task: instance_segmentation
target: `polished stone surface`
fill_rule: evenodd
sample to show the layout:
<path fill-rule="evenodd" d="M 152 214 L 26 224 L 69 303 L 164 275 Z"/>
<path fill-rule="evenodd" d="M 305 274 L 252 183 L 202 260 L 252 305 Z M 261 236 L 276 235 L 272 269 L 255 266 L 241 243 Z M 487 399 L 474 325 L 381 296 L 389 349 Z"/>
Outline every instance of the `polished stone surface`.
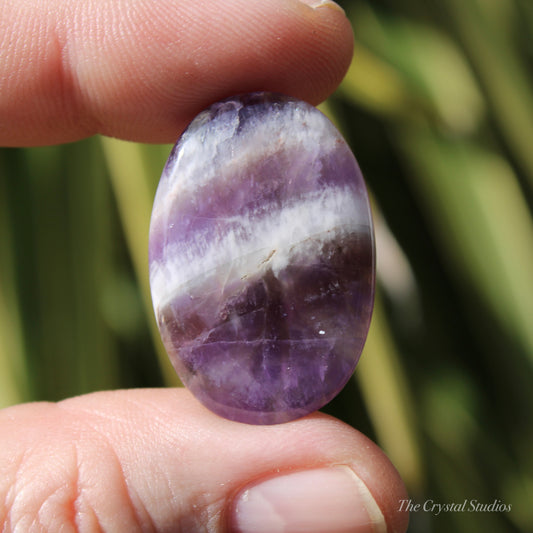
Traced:
<path fill-rule="evenodd" d="M 223 417 L 247 423 L 272 424 L 295 419 L 322 407 L 340 391 L 352 374 L 364 344 L 372 311 L 374 291 L 374 246 L 372 220 L 365 186 L 354 156 L 336 128 L 315 108 L 296 99 L 268 93 L 251 93 L 215 104 L 195 118 L 172 150 L 156 194 L 150 230 L 150 280 L 156 317 L 167 352 L 181 380 L 203 404 Z"/>

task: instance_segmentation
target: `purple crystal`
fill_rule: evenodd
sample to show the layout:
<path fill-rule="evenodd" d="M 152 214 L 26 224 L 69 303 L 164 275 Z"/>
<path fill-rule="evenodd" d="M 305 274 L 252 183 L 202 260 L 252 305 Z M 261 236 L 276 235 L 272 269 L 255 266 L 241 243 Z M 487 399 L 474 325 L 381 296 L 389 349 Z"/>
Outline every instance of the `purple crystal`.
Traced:
<path fill-rule="evenodd" d="M 372 221 L 366 189 L 356 161 L 344 139 L 325 116 L 307 103 L 285 96 L 266 93 L 255 93 L 220 101 L 196 117 L 174 147 L 165 168 L 156 194 L 150 230 L 150 277 L 155 314 L 166 349 L 180 378 L 203 404 L 221 416 L 246 423 L 271 424 L 298 418 L 323 406 L 339 392 L 351 376 L 364 344 L 372 312 L 374 289 L 374 246 Z"/>

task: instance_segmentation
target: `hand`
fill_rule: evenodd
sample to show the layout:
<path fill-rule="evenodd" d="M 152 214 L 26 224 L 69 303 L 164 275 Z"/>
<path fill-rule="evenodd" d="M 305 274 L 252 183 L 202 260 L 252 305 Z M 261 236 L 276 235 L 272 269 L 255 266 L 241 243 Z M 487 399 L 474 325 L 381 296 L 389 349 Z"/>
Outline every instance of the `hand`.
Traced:
<path fill-rule="evenodd" d="M 407 514 L 399 511 L 399 501 L 407 497 L 398 474 L 379 448 L 356 430 L 328 416 L 317 413 L 290 423 L 273 426 L 251 426 L 223 420 L 205 409 L 184 389 L 102 392 L 54 403 L 38 403 L 16 406 L 0 412 L 0 523 L 3 531 L 102 531 L 117 532 L 150 531 L 288 531 L 313 531 L 404 532 L 407 526 Z M 254 90 L 281 91 L 317 103 L 329 95 L 340 81 L 352 56 L 351 28 L 341 11 L 327 3 L 315 9 L 296 0 L 123 0 L 83 0 L 38 2 L 7 0 L 0 8 L 0 143 L 13 146 L 66 142 L 99 132 L 133 140 L 151 142 L 173 142 L 192 117 L 211 102 L 232 94 Z"/>

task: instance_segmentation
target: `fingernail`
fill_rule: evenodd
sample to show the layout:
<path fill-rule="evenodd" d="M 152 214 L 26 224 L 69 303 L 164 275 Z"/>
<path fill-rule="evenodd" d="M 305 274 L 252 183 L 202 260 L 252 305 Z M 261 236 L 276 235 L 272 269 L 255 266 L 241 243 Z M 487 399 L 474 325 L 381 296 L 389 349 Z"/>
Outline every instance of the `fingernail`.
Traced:
<path fill-rule="evenodd" d="M 335 2 L 331 0 L 299 0 L 303 3 L 308 5 L 314 9 L 319 8 L 326 7 L 330 8 L 335 9 L 343 13 L 345 13 L 344 9 L 340 5 Z"/>
<path fill-rule="evenodd" d="M 367 487 L 348 466 L 334 466 L 332 467 L 296 472 L 272 478 L 246 489 L 238 496 L 233 510 L 234 530 L 240 533 L 291 533 L 295 532 L 318 533 L 386 533 L 387 529 L 383 515 Z"/>

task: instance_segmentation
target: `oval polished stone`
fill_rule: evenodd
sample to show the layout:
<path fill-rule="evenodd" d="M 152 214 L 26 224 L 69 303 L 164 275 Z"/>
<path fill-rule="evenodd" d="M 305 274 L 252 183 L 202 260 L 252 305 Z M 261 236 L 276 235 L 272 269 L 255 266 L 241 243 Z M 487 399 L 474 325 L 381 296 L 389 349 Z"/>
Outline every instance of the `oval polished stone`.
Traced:
<path fill-rule="evenodd" d="M 308 104 L 293 98 L 269 93 L 252 93 L 216 103 L 195 118 L 173 149 L 161 177 L 152 214 L 149 251 L 151 289 L 156 318 L 166 350 L 181 380 L 204 405 L 225 418 L 248 423 L 273 424 L 297 418 L 323 407 L 343 388 L 353 372 L 365 342 L 373 306 L 375 269 L 373 228 L 367 192 L 357 162 L 342 136 L 323 114 Z"/>

